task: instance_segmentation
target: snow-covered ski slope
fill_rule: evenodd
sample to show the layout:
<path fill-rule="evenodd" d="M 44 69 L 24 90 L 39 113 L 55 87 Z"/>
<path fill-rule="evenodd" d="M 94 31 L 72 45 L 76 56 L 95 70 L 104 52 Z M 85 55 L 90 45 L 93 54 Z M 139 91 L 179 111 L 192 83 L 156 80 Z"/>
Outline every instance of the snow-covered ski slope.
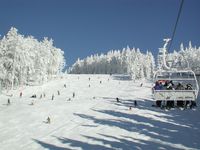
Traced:
<path fill-rule="evenodd" d="M 200 149 L 200 113 L 199 108 L 193 110 L 189 109 L 185 110 L 176 109 L 167 111 L 152 107 L 151 83 L 145 82 L 141 88 L 139 81 L 135 82 L 128 80 L 114 80 L 108 75 L 67 75 L 66 77 L 54 80 L 42 86 L 24 87 L 15 91 L 13 97 L 11 97 L 11 105 L 7 105 L 7 101 L 8 97 L 2 94 L 0 97 L 0 150 L 41 150 L 45 149 L 56 150 L 78 149 L 89 150 L 127 150 L 144 149 L 148 150 L 165 149 L 187 149 Z M 134 105 L 134 100 L 137 100 L 138 106 L 129 110 L 129 107 Z M 50 124 L 46 123 L 48 115 L 51 120 Z M 30 98 L 33 94 L 37 94 L 37 98 Z M 21 89 L 23 95 L 21 99 L 19 96 Z M 40 99 L 40 95 L 44 93 L 46 96 Z M 116 97 L 119 97 L 120 102 L 116 102 Z M 75 91 L 75 98 L 71 97 Z M 51 100 L 54 93 L 54 100 Z M 56 92 L 60 90 L 60 95 Z M 31 104 L 34 99 L 34 105 Z M 66 89 L 64 86 L 66 83 Z"/>

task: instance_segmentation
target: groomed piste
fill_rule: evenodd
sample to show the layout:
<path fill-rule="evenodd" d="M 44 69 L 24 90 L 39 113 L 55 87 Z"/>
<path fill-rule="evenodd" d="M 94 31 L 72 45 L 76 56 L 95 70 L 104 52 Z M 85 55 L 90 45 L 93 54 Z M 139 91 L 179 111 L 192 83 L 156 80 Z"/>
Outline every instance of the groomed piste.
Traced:
<path fill-rule="evenodd" d="M 41 86 L 20 87 L 12 92 L 13 96 L 8 96 L 11 94 L 4 91 L 0 96 L 0 150 L 41 150 L 45 149 L 54 150 L 65 150 L 69 149 L 78 150 L 125 150 L 144 149 L 148 150 L 161 149 L 183 149 L 187 150 L 194 149 L 200 149 L 200 114 L 199 107 L 188 109 L 174 108 L 169 110 L 152 107 L 153 102 L 152 95 L 152 83 L 148 81 L 139 81 L 133 82 L 132 80 L 121 78 L 113 78 L 109 75 L 67 75 L 57 78 Z M 137 105 L 135 107 L 135 101 L 137 101 Z M 10 103 L 7 102 L 9 97 Z"/>

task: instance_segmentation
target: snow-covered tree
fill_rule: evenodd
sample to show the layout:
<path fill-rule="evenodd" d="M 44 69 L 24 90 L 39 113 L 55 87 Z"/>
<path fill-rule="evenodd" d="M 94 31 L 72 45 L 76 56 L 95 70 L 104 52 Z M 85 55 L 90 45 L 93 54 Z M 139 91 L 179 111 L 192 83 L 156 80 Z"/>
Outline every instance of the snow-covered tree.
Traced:
<path fill-rule="evenodd" d="M 199 60 L 200 54 L 200 46 L 198 49 L 195 45 L 195 47 L 192 46 L 191 40 L 189 43 L 189 46 L 184 48 L 183 44 L 181 42 L 180 49 L 179 51 L 174 51 L 174 52 L 170 54 L 171 59 L 174 60 L 173 63 L 173 67 L 180 68 L 180 69 L 184 69 L 188 67 L 192 69 L 194 72 L 199 74 L 200 72 L 200 58 Z"/>
<path fill-rule="evenodd" d="M 65 65 L 64 52 L 60 49 L 53 46 L 53 40 L 45 37 L 43 41 L 39 41 L 31 36 L 24 37 L 23 35 L 19 34 L 16 28 L 12 27 L 4 37 L 0 41 L 0 80 L 3 87 L 6 88 L 28 84 L 31 82 L 36 83 L 40 83 L 47 80 L 49 76 L 57 74 L 61 72 Z"/>
<path fill-rule="evenodd" d="M 149 52 L 146 54 L 141 53 L 139 49 L 135 49 L 135 48 L 131 49 L 128 45 L 127 47 L 122 49 L 123 50 L 111 50 L 105 55 L 106 54 L 97 55 L 99 54 L 92 55 L 89 57 L 82 59 L 83 60 L 78 59 L 72 66 L 69 71 L 69 73 L 73 73 L 92 74 L 115 74 L 113 73 L 122 74 L 131 74 L 131 75 L 133 79 L 146 78 L 150 78 L 153 76 L 154 64 L 154 60 L 153 55 Z"/>

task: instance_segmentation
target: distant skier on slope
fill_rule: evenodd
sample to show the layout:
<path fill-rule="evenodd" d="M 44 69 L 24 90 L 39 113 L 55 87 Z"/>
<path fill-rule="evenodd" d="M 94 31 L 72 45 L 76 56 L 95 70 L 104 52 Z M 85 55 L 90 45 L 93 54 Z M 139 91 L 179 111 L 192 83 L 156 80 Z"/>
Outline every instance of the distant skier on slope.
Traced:
<path fill-rule="evenodd" d="M 137 104 L 137 101 L 135 99 L 134 101 L 134 105 L 136 108 Z"/>
<path fill-rule="evenodd" d="M 22 92 L 20 92 L 20 99 L 22 96 Z"/>
<path fill-rule="evenodd" d="M 8 105 L 10 105 L 10 99 L 8 98 L 7 106 Z"/>
<path fill-rule="evenodd" d="M 54 93 L 52 96 L 52 100 L 54 100 Z"/>
<path fill-rule="evenodd" d="M 73 99 L 75 96 L 75 92 L 73 92 Z"/>
<path fill-rule="evenodd" d="M 119 98 L 117 96 L 116 101 L 119 102 L 120 102 Z"/>
<path fill-rule="evenodd" d="M 143 85 L 143 83 L 141 83 L 140 86 L 141 88 Z"/>
<path fill-rule="evenodd" d="M 36 98 L 37 97 L 36 94 L 34 94 L 30 97 L 32 98 Z"/>
<path fill-rule="evenodd" d="M 49 116 L 47 119 L 47 123 L 50 124 L 51 122 L 51 120 Z"/>

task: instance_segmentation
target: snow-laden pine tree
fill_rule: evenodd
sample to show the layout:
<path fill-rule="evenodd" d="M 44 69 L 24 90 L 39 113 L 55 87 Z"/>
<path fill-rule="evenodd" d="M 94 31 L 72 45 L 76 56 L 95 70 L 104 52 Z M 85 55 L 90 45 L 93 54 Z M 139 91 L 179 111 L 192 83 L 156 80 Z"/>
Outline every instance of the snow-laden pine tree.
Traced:
<path fill-rule="evenodd" d="M 32 36 L 24 37 L 23 35 L 19 34 L 16 28 L 12 27 L 4 37 L 0 41 L 0 76 L 1 86 L 4 88 L 9 88 L 15 86 L 20 86 L 32 83 L 42 83 L 43 81 L 47 81 L 48 78 L 61 72 L 65 65 L 64 52 L 60 49 L 53 46 L 53 41 L 51 38 L 50 40 L 45 37 L 43 41 L 39 41 Z"/>
<path fill-rule="evenodd" d="M 200 46 L 198 49 L 195 45 L 193 48 L 191 41 L 189 42 L 189 46 L 184 48 L 183 44 L 181 42 L 180 49 L 179 51 L 174 51 L 174 52 L 170 54 L 170 56 L 173 61 L 173 65 L 175 65 L 172 67 L 176 67 L 182 69 L 188 68 L 188 67 L 192 69 L 196 74 L 200 74 Z"/>
<path fill-rule="evenodd" d="M 87 74 L 130 74 L 134 80 L 137 79 L 146 78 L 150 78 L 153 76 L 154 64 L 154 60 L 153 56 L 149 51 L 145 54 L 141 53 L 139 49 L 135 49 L 135 48 L 131 49 L 128 45 L 127 47 L 122 49 L 123 50 L 112 50 L 107 52 L 109 53 L 98 55 L 99 54 L 92 55 L 89 57 L 82 59 L 83 60 L 78 59 L 72 66 L 69 71 L 69 73 L 74 73 L 74 74 L 78 73 Z"/>

